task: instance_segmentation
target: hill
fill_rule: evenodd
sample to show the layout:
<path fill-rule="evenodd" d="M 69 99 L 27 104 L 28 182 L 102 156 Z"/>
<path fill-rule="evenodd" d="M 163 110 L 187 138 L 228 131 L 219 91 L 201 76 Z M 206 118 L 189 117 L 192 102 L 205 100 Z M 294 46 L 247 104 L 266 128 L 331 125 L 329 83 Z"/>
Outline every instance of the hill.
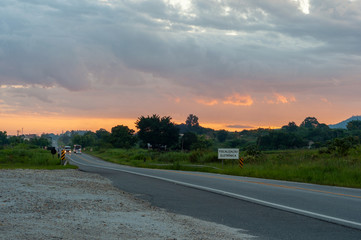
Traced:
<path fill-rule="evenodd" d="M 353 116 L 341 122 L 336 124 L 332 124 L 328 125 L 330 128 L 335 129 L 346 129 L 347 127 L 348 122 L 356 120 L 360 120 L 361 122 L 361 116 L 359 115 L 357 116 Z"/>

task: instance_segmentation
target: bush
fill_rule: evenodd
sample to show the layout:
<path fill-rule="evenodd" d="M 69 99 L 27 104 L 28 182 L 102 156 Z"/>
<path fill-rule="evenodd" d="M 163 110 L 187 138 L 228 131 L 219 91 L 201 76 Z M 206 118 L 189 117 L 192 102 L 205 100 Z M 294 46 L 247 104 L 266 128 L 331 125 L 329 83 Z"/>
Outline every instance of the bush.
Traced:
<path fill-rule="evenodd" d="M 246 148 L 246 152 L 245 152 L 247 156 L 251 156 L 256 157 L 260 155 L 261 155 L 261 151 L 259 149 L 257 145 L 250 145 Z"/>
<path fill-rule="evenodd" d="M 204 154 L 200 151 L 192 151 L 189 157 L 189 161 L 192 163 L 196 163 L 200 162 L 201 156 Z"/>
<path fill-rule="evenodd" d="M 358 137 L 348 137 L 346 138 L 341 138 L 343 139 L 337 138 L 332 140 L 328 145 L 328 150 L 329 152 L 333 152 L 340 156 L 346 156 L 348 155 L 350 150 L 354 148 L 359 144 L 359 140 Z"/>
<path fill-rule="evenodd" d="M 0 164 L 6 164 L 11 166 L 13 165 L 36 166 L 41 166 L 60 165 L 58 158 L 54 158 L 50 152 L 42 149 L 36 148 L 32 148 L 31 145 L 20 144 L 11 148 L 6 148 L 0 151 Z"/>
<path fill-rule="evenodd" d="M 214 152 L 205 152 L 200 158 L 200 162 L 202 163 L 219 162 L 218 155 L 218 153 Z"/>
<path fill-rule="evenodd" d="M 210 151 L 203 151 L 197 150 L 199 151 L 193 151 L 190 153 L 189 160 L 192 163 L 203 163 L 218 162 L 218 153 Z"/>
<path fill-rule="evenodd" d="M 168 153 L 163 153 L 158 156 L 157 160 L 161 162 L 168 162 L 172 163 L 181 161 L 185 161 L 188 160 L 188 157 L 186 153 L 178 152 L 166 152 Z"/>
<path fill-rule="evenodd" d="M 135 160 L 149 160 L 149 158 L 147 154 L 145 153 L 136 153 L 130 157 L 132 158 L 130 159 Z"/>

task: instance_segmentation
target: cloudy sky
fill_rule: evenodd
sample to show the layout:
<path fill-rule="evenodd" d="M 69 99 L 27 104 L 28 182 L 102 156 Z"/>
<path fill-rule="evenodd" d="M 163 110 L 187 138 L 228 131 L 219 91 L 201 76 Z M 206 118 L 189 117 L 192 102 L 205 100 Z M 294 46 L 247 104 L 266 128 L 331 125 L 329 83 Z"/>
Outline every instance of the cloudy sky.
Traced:
<path fill-rule="evenodd" d="M 0 15 L 0 130 L 13 134 L 22 129 L 26 133 L 59 132 L 72 129 L 93 130 L 104 128 L 108 130 L 115 125 L 122 124 L 134 128 L 134 122 L 142 115 L 158 114 L 162 116 L 171 116 L 176 123 L 183 123 L 189 114 L 197 114 L 201 125 L 218 129 L 237 130 L 260 127 L 279 127 L 293 121 L 299 124 L 308 116 L 316 117 L 320 122 L 328 124 L 336 123 L 361 112 L 361 0 L 148 0 L 1 0 Z"/>

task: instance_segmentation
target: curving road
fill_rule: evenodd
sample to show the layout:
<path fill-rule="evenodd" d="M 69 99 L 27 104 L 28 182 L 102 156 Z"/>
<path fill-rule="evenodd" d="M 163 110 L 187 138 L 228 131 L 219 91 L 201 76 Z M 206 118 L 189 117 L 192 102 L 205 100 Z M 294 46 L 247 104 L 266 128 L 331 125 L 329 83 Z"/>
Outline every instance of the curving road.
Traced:
<path fill-rule="evenodd" d="M 281 181 L 205 173 L 135 168 L 106 162 L 86 154 L 77 155 L 73 154 L 67 156 L 70 162 L 78 166 L 81 170 L 98 173 L 111 179 L 116 187 L 134 193 L 156 205 L 177 213 L 185 214 L 205 220 L 216 222 L 240 229 L 261 239 L 361 239 L 361 189 L 354 189 Z"/>

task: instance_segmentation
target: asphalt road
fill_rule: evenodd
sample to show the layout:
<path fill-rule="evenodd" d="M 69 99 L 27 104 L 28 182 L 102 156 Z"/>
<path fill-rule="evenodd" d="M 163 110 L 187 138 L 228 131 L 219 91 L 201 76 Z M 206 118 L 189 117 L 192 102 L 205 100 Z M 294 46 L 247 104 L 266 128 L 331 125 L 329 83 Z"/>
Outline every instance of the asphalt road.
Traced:
<path fill-rule="evenodd" d="M 105 162 L 85 154 L 77 155 L 68 155 L 69 160 L 83 171 L 96 172 L 112 180 L 115 186 L 125 191 L 133 193 L 159 207 L 164 208 L 170 211 L 222 224 L 239 229 L 262 239 L 361 239 L 361 190 L 290 182 L 212 174 L 207 173 L 161 170 L 134 168 Z"/>

